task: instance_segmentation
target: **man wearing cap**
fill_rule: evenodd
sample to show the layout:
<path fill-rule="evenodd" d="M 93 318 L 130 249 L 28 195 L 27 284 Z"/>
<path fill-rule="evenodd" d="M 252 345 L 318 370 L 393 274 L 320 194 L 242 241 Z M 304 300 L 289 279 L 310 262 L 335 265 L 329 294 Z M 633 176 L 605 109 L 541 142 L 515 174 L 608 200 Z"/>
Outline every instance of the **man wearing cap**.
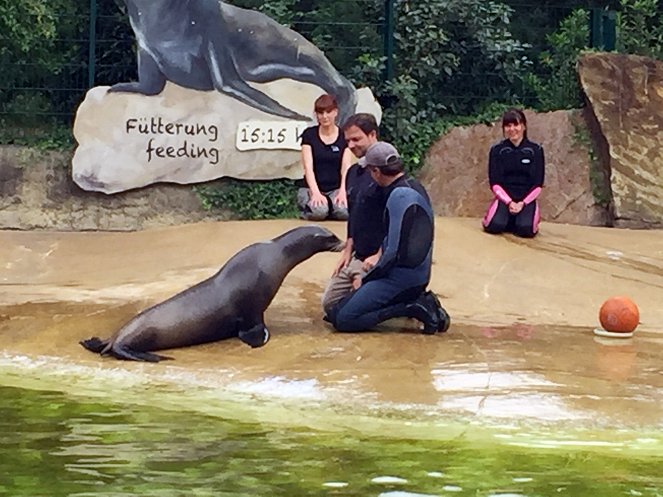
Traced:
<path fill-rule="evenodd" d="M 382 243 L 377 262 L 359 281 L 356 290 L 347 295 L 327 313 L 327 318 L 338 331 L 355 331 L 366 330 L 387 319 L 398 317 L 409 317 L 417 319 L 423 323 L 423 333 L 447 332 L 450 322 L 450 318 L 433 293 L 426 290 L 431 275 L 434 217 L 430 201 L 424 187 L 417 181 L 406 177 L 400 156 L 391 143 L 377 142 L 367 149 L 363 163 L 376 184 L 381 188 L 386 200 L 384 215 L 385 236 Z"/>
<path fill-rule="evenodd" d="M 346 174 L 346 186 L 349 215 L 347 225 L 347 238 L 345 247 L 322 297 L 322 304 L 325 315 L 344 297 L 357 286 L 366 270 L 375 265 L 379 257 L 379 249 L 384 237 L 384 229 L 382 218 L 384 212 L 385 200 L 383 189 L 374 182 L 369 171 L 360 164 L 368 148 L 378 141 L 378 125 L 374 115 L 367 113 L 359 113 L 351 116 L 343 125 L 343 129 L 348 148 L 360 161 L 349 168 Z"/>

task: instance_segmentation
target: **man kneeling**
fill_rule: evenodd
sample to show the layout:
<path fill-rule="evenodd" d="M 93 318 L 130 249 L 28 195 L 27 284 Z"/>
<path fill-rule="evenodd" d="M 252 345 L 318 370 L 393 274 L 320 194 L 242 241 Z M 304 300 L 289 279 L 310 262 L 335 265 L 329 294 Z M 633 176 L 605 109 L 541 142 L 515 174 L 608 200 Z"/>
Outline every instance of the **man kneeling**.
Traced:
<path fill-rule="evenodd" d="M 385 320 L 398 317 L 415 318 L 423 323 L 423 333 L 446 332 L 450 324 L 450 318 L 433 293 L 426 290 L 431 274 L 434 221 L 433 211 L 427 193 L 421 184 L 405 176 L 400 156 L 393 146 L 384 142 L 377 142 L 368 149 L 364 158 L 364 167 L 368 168 L 375 182 L 384 189 L 384 194 L 387 198 L 384 219 L 386 235 L 382 244 L 378 261 L 356 284 L 357 288 L 337 303 L 328 313 L 326 318 L 339 331 L 355 331 L 366 330 Z"/>

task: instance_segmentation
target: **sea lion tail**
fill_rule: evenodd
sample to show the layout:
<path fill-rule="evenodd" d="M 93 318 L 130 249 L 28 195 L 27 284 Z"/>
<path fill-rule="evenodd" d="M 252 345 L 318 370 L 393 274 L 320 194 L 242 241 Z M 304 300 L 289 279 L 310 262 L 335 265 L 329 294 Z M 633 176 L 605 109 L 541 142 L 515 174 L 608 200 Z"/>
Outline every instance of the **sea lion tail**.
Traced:
<path fill-rule="evenodd" d="M 138 351 L 129 349 L 125 347 L 121 347 L 113 346 L 107 353 L 118 359 L 127 360 L 149 362 L 158 362 L 162 360 L 172 360 L 172 357 L 163 356 L 149 352 Z"/>
<path fill-rule="evenodd" d="M 78 343 L 88 350 L 97 353 L 101 353 L 103 349 L 107 346 L 109 340 L 102 340 L 97 337 L 93 337 L 86 340 L 82 340 Z"/>

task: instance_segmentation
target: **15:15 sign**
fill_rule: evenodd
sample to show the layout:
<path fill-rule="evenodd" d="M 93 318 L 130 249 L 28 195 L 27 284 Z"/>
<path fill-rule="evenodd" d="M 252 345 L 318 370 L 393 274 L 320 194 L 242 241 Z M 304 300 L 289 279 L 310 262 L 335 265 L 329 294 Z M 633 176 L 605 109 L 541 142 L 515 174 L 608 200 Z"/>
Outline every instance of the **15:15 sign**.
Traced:
<path fill-rule="evenodd" d="M 297 121 L 246 121 L 238 124 L 236 139 L 236 148 L 241 151 L 261 149 L 282 149 L 299 150 L 301 146 L 301 133 L 312 123 Z"/>

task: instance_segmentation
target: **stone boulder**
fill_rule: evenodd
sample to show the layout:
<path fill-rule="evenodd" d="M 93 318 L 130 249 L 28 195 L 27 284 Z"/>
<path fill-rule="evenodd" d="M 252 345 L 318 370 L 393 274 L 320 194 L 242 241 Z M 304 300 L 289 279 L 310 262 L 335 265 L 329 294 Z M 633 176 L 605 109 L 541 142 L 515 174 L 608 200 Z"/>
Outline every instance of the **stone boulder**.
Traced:
<path fill-rule="evenodd" d="M 601 132 L 607 141 L 609 156 L 610 181 L 617 225 L 639 227 L 663 226 L 663 62 L 639 56 L 610 53 L 586 53 L 579 58 L 578 67 L 580 81 Z"/>
<path fill-rule="evenodd" d="M 72 163 L 73 180 L 83 189 L 111 194 L 162 182 L 185 184 L 200 183 L 224 177 L 252 180 L 303 177 L 300 162 L 300 133 L 313 123 L 313 102 L 323 91 L 317 86 L 287 79 L 255 85 L 272 98 L 301 114 L 312 116 L 310 121 L 293 121 L 259 111 L 236 99 L 215 91 L 196 91 L 168 83 L 162 92 L 155 96 L 127 93 L 107 93 L 108 87 L 96 87 L 88 91 L 76 114 L 73 131 L 78 144 Z M 371 112 L 380 120 L 382 110 L 368 87 L 356 91 L 356 112 Z"/>
<path fill-rule="evenodd" d="M 585 225 L 605 225 L 611 223 L 607 209 L 599 205 L 593 195 L 593 184 L 590 178 L 592 167 L 589 150 L 590 137 L 581 111 L 558 111 L 539 114 L 526 110 L 529 138 L 543 146 L 546 160 L 545 186 L 540 198 L 542 219 L 546 221 Z M 488 183 L 488 156 L 491 145 L 502 139 L 501 120 L 489 125 L 478 125 L 454 128 L 433 144 L 428 153 L 419 178 L 430 194 L 437 215 L 447 216 L 483 217 L 493 196 Z"/>

